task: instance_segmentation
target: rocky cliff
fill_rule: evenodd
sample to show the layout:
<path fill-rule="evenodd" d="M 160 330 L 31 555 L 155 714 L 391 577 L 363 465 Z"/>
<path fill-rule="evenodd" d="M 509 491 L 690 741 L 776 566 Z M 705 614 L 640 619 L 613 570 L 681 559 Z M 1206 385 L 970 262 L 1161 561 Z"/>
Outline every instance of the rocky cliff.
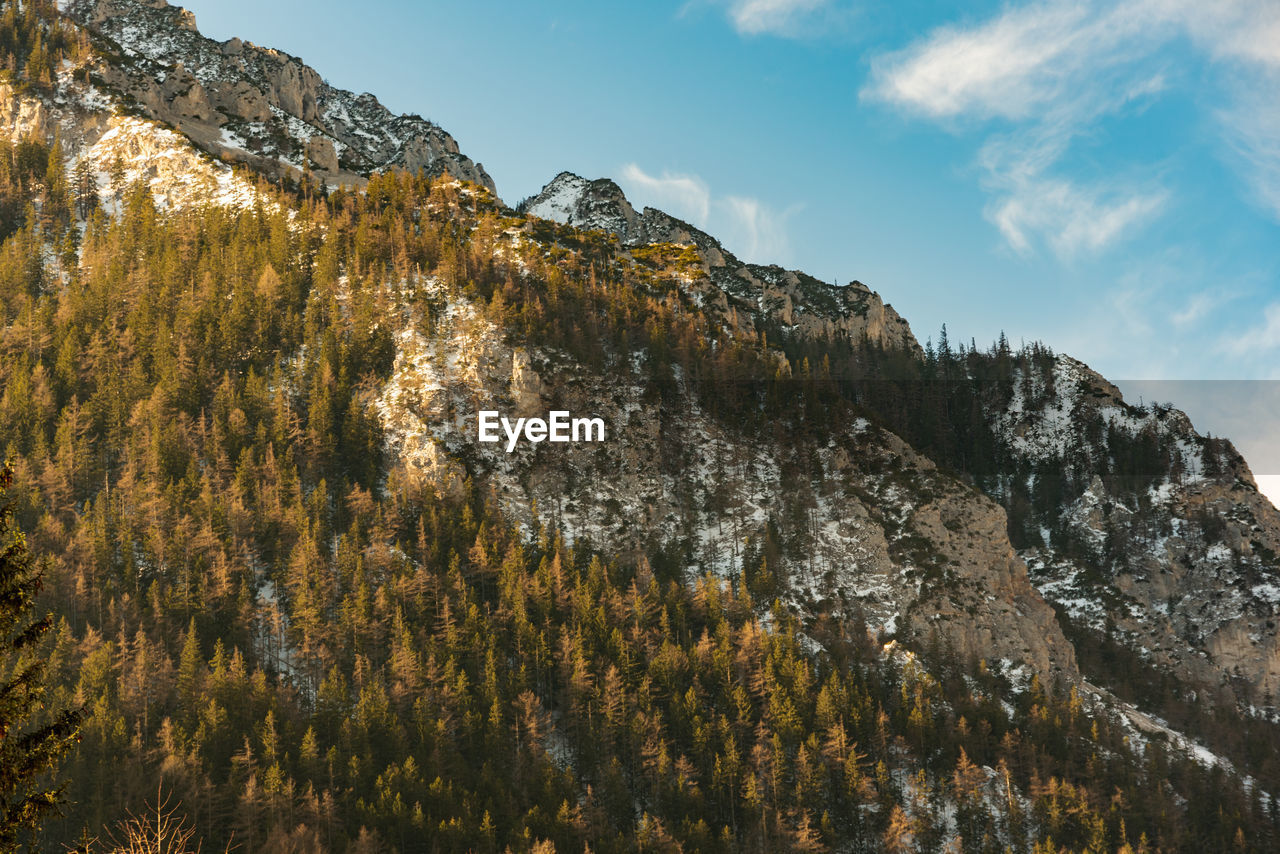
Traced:
<path fill-rule="evenodd" d="M 636 248 L 666 243 L 691 248 L 703 276 L 687 280 L 686 287 L 694 292 L 700 305 L 734 322 L 767 319 L 803 337 L 826 340 L 869 340 L 888 348 L 922 352 L 906 320 L 861 282 L 854 281 L 843 287 L 824 283 L 802 272 L 741 262 L 716 239 L 697 228 L 649 206 L 638 214 L 617 184 L 608 179 L 588 180 L 563 171 L 523 205 L 528 214 L 588 230 L 599 230 L 615 235 L 623 247 Z"/>
<path fill-rule="evenodd" d="M 1081 623 L 1109 633 L 1156 663 L 1204 688 L 1236 683 L 1238 692 L 1257 704 L 1280 691 L 1277 614 L 1280 603 L 1280 513 L 1258 490 L 1247 465 L 1229 442 L 1201 437 L 1184 413 L 1168 405 L 1130 406 L 1114 386 L 1077 360 L 1058 355 L 1046 371 L 1023 370 L 1014 381 L 1012 395 L 990 415 L 1013 464 L 1027 472 L 1032 500 L 1045 508 L 1022 555 L 1031 566 L 1037 587 Z M 1119 456 L 1133 459 L 1129 465 L 1117 465 Z"/>
<path fill-rule="evenodd" d="M 397 168 L 437 175 L 445 173 L 495 189 L 492 180 L 481 166 L 461 153 L 455 140 L 436 124 L 414 115 L 395 116 L 368 93 L 357 95 L 328 84 L 319 73 L 296 57 L 234 38 L 220 43 L 200 35 L 191 12 L 159 0 L 69 0 L 66 13 L 100 38 L 103 54 L 92 67 L 106 88 L 119 92 L 127 105 L 180 131 L 207 152 L 250 165 L 266 173 L 298 179 L 306 172 L 329 184 L 360 184 L 373 171 Z"/>

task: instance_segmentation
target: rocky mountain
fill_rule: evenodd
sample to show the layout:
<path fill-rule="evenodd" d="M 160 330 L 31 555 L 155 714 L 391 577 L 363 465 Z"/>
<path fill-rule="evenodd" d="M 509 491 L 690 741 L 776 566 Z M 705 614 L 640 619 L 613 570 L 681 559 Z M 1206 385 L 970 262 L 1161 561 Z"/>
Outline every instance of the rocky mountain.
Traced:
<path fill-rule="evenodd" d="M 0 131 L 12 155 L 0 165 L 0 281 L 5 282 L 0 438 L 16 455 L 22 517 L 53 562 L 51 599 L 63 621 L 53 660 L 65 695 L 93 705 L 83 768 L 125 763 L 178 785 L 210 826 L 233 814 L 267 850 L 328 850 L 320 826 L 351 850 L 378 849 L 365 824 L 458 851 L 552 838 L 690 850 L 878 850 L 896 827 L 917 851 L 958 844 L 1027 850 L 1053 837 L 1078 850 L 1118 850 L 1160 831 L 1167 851 L 1234 840 L 1246 825 L 1280 835 L 1275 694 L 1280 684 L 1280 518 L 1228 441 L 1203 437 L 1172 405 L 1135 406 L 1085 364 L 1044 347 L 953 348 L 943 332 L 922 346 L 904 318 L 862 282 L 833 286 L 798 271 L 743 262 L 712 236 L 655 208 L 635 209 L 615 182 L 563 172 L 515 209 L 502 204 L 491 179 L 439 126 L 332 87 L 298 59 L 244 42 L 203 38 L 189 13 L 158 0 L 70 0 L 57 12 L 0 15 L 0 44 L 23 32 L 25 58 L 0 86 Z M 481 410 L 530 419 L 558 410 L 602 419 L 605 442 L 478 441 Z M 101 811 L 112 794 L 83 787 Z"/>
<path fill-rule="evenodd" d="M 961 655 L 989 659 L 1013 678 L 1079 679 L 1072 652 L 1008 541 L 1002 508 L 938 470 L 894 435 L 859 418 L 832 432 L 820 446 L 797 445 L 793 437 L 745 434 L 709 414 L 693 383 L 676 376 L 670 397 L 654 405 L 639 374 L 624 380 L 592 372 L 558 347 L 512 345 L 476 305 L 440 289 L 448 306 L 431 337 L 411 327 L 400 330 L 394 371 L 376 404 L 404 477 L 459 488 L 467 476 L 480 476 L 495 486 L 508 513 L 529 525 L 537 521 L 582 539 L 642 556 L 653 543 L 672 543 L 678 574 L 692 578 L 708 572 L 737 580 L 754 569 L 740 544 L 789 517 L 802 529 L 805 556 L 788 555 L 777 592 L 806 614 L 860 615 L 882 636 L 924 643 L 936 634 Z M 485 408 L 531 417 L 556 409 L 605 414 L 609 441 L 550 453 L 545 446 L 523 444 L 510 453 L 503 444 L 477 445 L 477 412 Z M 790 365 L 780 350 L 769 356 L 778 367 Z"/>
<path fill-rule="evenodd" d="M 1031 501 L 1050 506 L 1039 542 L 1020 543 L 1018 562 L 1029 564 L 1038 591 L 1094 630 L 1110 625 L 1154 661 L 1201 685 L 1242 679 L 1256 695 L 1274 694 L 1280 674 L 1274 614 L 1274 562 L 1280 518 L 1258 493 L 1244 463 L 1228 446 L 1214 452 L 1226 459 L 1218 465 L 1205 464 L 1206 442 L 1177 410 L 1136 410 L 1108 383 L 1075 360 L 1058 356 L 1049 374 L 1019 377 L 1014 395 L 988 408 L 991 426 L 1011 461 L 1029 470 L 1062 467 L 1085 446 L 1093 468 L 1050 499 L 1035 497 L 1037 474 L 1029 474 Z M 328 182 L 356 181 L 380 167 L 447 173 L 493 190 L 492 181 L 441 128 L 417 117 L 394 117 L 372 97 L 337 90 L 296 58 L 234 39 L 220 44 L 200 35 L 190 12 L 158 0 L 71 0 L 65 12 L 107 46 L 90 64 L 90 79 L 65 73 L 53 98 L 11 91 L 0 102 L 4 130 L 11 139 L 58 134 L 95 167 L 97 188 L 109 197 L 141 177 L 164 206 L 204 199 L 244 204 L 256 197 L 250 181 L 190 150 L 187 139 L 206 152 L 276 172 L 307 168 Z M 651 254 L 669 252 L 680 296 L 729 333 L 751 335 L 759 328 L 822 344 L 862 341 L 918 355 L 923 352 L 906 321 L 860 281 L 836 287 L 797 271 L 741 262 L 714 237 L 655 208 L 636 211 L 616 183 L 563 172 L 520 207 L 528 216 L 613 236 L 628 263 L 653 266 Z M 620 537 L 631 547 L 673 531 L 676 479 L 634 465 L 655 451 L 618 443 L 563 480 L 612 486 L 606 494 L 563 494 L 555 521 L 571 530 L 587 526 L 596 540 Z M 498 368 L 465 377 L 466 393 L 518 400 L 529 414 L 548 401 L 550 389 L 577 388 L 575 403 L 633 413 L 616 435 L 652 437 L 663 432 L 651 412 L 627 395 L 577 371 L 547 370 L 557 355 L 511 346 L 494 330 L 488 347 L 466 359 Z M 884 625 L 893 625 L 915 606 L 892 576 L 893 560 L 867 563 L 841 557 L 862 539 L 854 521 L 883 513 L 846 498 L 821 507 L 818 526 L 822 564 L 846 567 L 823 585 L 814 577 L 796 583 L 797 596 L 820 600 L 867 588 L 857 567 L 873 567 L 866 578 L 885 578 L 875 596 L 858 597 Z M 1074 671 L 1068 645 L 1032 627 L 1049 622 L 1035 606 L 1027 630 L 1002 632 L 994 615 L 990 627 L 961 631 L 959 647 L 1041 672 Z M 1148 435 L 1176 446 L 1176 469 L 1144 472 L 1157 480 L 1139 497 L 1115 496 L 1108 473 L 1108 430 L 1134 440 Z M 397 411 L 399 384 L 423 382 L 412 374 L 423 350 L 442 347 L 404 329 L 396 377 L 379 399 L 398 447 L 418 448 L 405 461 L 416 466 L 436 403 L 419 399 L 420 413 Z M 736 494 L 719 514 L 697 519 L 699 548 L 715 556 L 733 552 L 729 531 L 764 522 L 783 489 L 774 472 Z M 743 440 L 713 433 L 690 402 L 688 455 L 695 460 Z M 488 463 L 512 484 L 544 484 L 553 472 L 517 472 L 504 454 Z M 849 453 L 838 448 L 823 463 L 823 478 L 849 477 Z M 974 637 L 1024 638 L 1011 649 L 983 649 Z M 1018 567 L 1007 601 L 1030 607 Z M 1007 541 L 997 535 L 985 562 L 1002 566 Z M 898 457 L 912 452 L 894 439 L 871 442 Z M 707 480 L 691 478 L 696 505 L 706 505 Z M 629 533 L 585 520 L 604 516 L 634 527 Z M 996 485 L 990 497 L 1010 508 L 1014 491 Z M 465 429 L 444 444 L 456 455 L 469 439 Z M 772 356 L 788 376 L 794 367 L 780 347 Z M 629 472 L 625 486 L 609 481 L 611 466 Z M 180 132 L 124 115 L 131 108 Z M 539 490 L 525 487 L 519 504 L 527 509 Z M 1063 538 L 1088 546 L 1083 553 L 1059 547 Z M 731 561 L 717 557 L 703 563 L 725 572 Z M 778 458 L 781 448 L 755 455 L 761 462 Z M 438 454 L 427 454 L 429 471 L 442 466 Z M 867 444 L 855 429 L 842 442 Z M 935 547 L 949 537 L 931 527 Z M 931 513 L 969 515 L 976 511 L 953 509 Z M 112 190 L 111 165 L 123 165 Z M 442 391 L 460 378 L 442 377 Z M 872 540 L 886 540 L 879 524 Z"/>
<path fill-rule="evenodd" d="M 1199 436 L 1185 414 L 1168 404 L 1129 405 L 1116 388 L 1078 361 L 1061 355 L 1040 370 L 1019 377 L 1009 401 L 991 412 L 997 433 L 1012 462 L 1028 481 L 1029 501 L 1043 509 L 1028 521 L 1022 552 L 1039 590 L 1082 624 L 1114 634 L 1123 643 L 1203 689 L 1233 684 L 1243 700 L 1267 707 L 1280 688 L 1276 622 L 1280 577 L 1275 556 L 1280 548 L 1280 513 L 1258 490 L 1245 461 L 1228 442 Z M 1140 451 L 1125 468 L 1115 464 L 1118 450 L 1127 447 Z"/>
<path fill-rule="evenodd" d="M 1013 394 L 989 403 L 988 418 L 1009 464 L 1026 469 L 1027 498 L 1047 510 L 1027 539 L 1040 541 L 1019 551 L 1040 593 L 1091 629 L 1117 631 L 1124 642 L 1199 686 L 1215 686 L 1238 679 L 1249 696 L 1275 696 L 1278 690 L 1276 612 L 1280 514 L 1258 491 L 1243 459 L 1226 443 L 1210 443 L 1196 432 L 1185 414 L 1169 406 L 1138 408 L 1127 404 L 1114 386 L 1075 359 L 1060 355 L 1043 374 L 1027 368 L 1012 380 Z M 526 203 L 526 212 L 579 228 L 615 234 L 623 246 L 638 247 L 666 241 L 692 247 L 698 255 L 707 291 L 697 294 L 698 303 L 740 312 L 755 324 L 767 320 L 800 337 L 869 339 L 887 348 L 920 349 L 904 320 L 859 282 L 840 289 L 794 273 L 740 263 L 713 238 L 652 208 L 637 214 L 617 185 L 605 178 L 591 181 L 563 172 Z M 1140 470 L 1118 478 L 1110 445 L 1142 441 L 1168 447 Z M 997 482 L 990 493 L 1009 506 L 1019 491 Z M 1125 493 L 1136 482 L 1143 484 L 1140 494 Z"/>
<path fill-rule="evenodd" d="M 920 347 L 905 320 L 861 282 L 854 281 L 843 287 L 830 285 L 798 271 L 787 271 L 778 267 L 742 263 L 714 237 L 651 206 L 637 213 L 616 183 L 608 179 L 587 180 L 568 172 L 562 172 L 522 206 L 528 214 L 587 230 L 599 230 L 616 236 L 623 247 L 642 247 L 658 244 L 672 244 L 690 247 L 704 276 L 690 278 L 689 287 L 702 289 L 693 295 L 700 307 L 714 311 L 734 325 L 740 312 L 744 320 L 777 322 L 789 332 L 816 339 L 844 338 L 855 341 L 865 338 L 887 348 L 920 352 Z"/>
<path fill-rule="evenodd" d="M 368 93 L 359 95 L 334 87 L 298 58 L 233 38 L 221 44 L 199 34 L 193 13 L 160 0 L 69 0 L 64 7 L 67 14 L 102 40 L 104 51 L 91 70 L 104 86 L 120 94 L 125 106 L 176 129 L 212 155 L 248 164 L 261 171 L 298 180 L 305 172 L 330 185 L 360 183 L 373 171 L 397 168 L 437 175 L 447 173 L 495 189 L 483 167 L 461 153 L 455 140 L 434 123 L 413 115 L 395 116 Z"/>

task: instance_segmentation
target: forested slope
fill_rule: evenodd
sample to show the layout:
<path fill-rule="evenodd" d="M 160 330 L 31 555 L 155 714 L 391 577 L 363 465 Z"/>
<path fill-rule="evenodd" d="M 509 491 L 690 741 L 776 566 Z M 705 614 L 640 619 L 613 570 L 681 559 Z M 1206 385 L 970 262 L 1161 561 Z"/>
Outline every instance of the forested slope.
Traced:
<path fill-rule="evenodd" d="M 52 676 L 47 708 L 84 707 L 81 746 L 65 766 L 67 814 L 45 828 L 50 846 L 96 835 L 103 851 L 127 814 L 167 798 L 208 849 L 477 851 L 788 850 L 1271 850 L 1278 844 L 1276 730 L 1265 718 L 1240 717 L 1234 694 L 1187 712 L 1214 755 L 1094 690 L 1077 666 L 1157 679 L 1152 662 L 1117 657 L 1112 634 L 1066 639 L 1013 548 L 1059 547 L 1083 562 L 1093 558 L 1026 475 L 1035 469 L 993 417 L 1056 362 L 1045 348 L 910 347 L 831 330 L 874 302 L 868 290 L 845 295 L 776 268 L 749 270 L 728 290 L 701 237 L 624 247 L 611 233 L 562 225 L 507 209 L 484 186 L 418 173 L 373 174 L 360 190 L 274 182 L 240 171 L 235 196 L 184 190 L 135 161 L 100 170 L 78 108 L 56 111 L 90 40 L 43 3 L 6 4 L 0 22 L 14 104 L 41 102 L 52 115 L 0 149 L 0 384 L 0 445 L 14 466 L 13 504 L 33 551 L 48 560 L 42 603 L 58 621 L 41 649 Z M 600 405 L 625 439 L 588 453 L 534 450 L 500 458 L 466 440 L 479 402 Z M 1071 479 L 1115 474 L 1134 499 L 1195 453 L 1203 483 L 1240 477 L 1226 445 L 1184 446 L 1118 436 Z M 441 426 L 406 454 L 404 424 Z M 631 494 L 615 487 L 634 475 L 649 485 Z"/>

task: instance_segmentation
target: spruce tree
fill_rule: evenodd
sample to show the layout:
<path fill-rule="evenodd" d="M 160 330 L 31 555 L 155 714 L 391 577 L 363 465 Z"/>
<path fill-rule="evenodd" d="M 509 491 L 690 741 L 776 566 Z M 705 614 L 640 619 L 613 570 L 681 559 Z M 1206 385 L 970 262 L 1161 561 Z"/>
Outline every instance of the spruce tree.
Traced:
<path fill-rule="evenodd" d="M 7 462 L 0 472 L 0 852 L 18 851 L 19 840 L 37 831 L 42 817 L 59 802 L 62 786 L 50 785 L 47 779 L 54 766 L 78 739 L 79 711 L 64 710 L 50 714 L 44 710 L 44 661 L 34 653 L 36 643 L 52 624 L 49 617 L 32 621 L 30 616 L 41 581 L 41 573 L 31 560 L 24 538 L 15 523 L 12 507 L 5 499 L 13 475 Z"/>

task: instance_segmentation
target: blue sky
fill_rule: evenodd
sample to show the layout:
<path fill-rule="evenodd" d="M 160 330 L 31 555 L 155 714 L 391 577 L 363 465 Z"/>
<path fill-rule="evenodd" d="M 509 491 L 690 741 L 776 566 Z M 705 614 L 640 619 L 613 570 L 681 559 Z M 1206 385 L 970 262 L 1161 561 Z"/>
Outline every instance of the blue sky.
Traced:
<path fill-rule="evenodd" d="M 862 279 L 906 316 L 922 340 L 946 322 L 953 339 L 1040 339 L 1118 380 L 1280 380 L 1280 3 L 1270 0 L 1071 0 L 984 2 L 904 0 L 675 0 L 671 2 L 362 2 L 358 7 L 333 0 L 187 0 L 205 34 L 221 39 L 235 35 L 299 55 L 336 86 L 375 93 L 390 108 L 435 119 L 489 170 L 508 203 L 532 194 L 561 169 L 617 179 L 636 204 L 652 204 L 699 224 L 744 258 L 796 267 L 828 280 Z M 1259 470 L 1280 474 L 1280 460 L 1264 460 L 1271 422 L 1245 406 L 1266 384 L 1238 385 L 1237 405 L 1197 401 L 1194 383 L 1168 387 L 1201 428 L 1235 437 Z"/>

